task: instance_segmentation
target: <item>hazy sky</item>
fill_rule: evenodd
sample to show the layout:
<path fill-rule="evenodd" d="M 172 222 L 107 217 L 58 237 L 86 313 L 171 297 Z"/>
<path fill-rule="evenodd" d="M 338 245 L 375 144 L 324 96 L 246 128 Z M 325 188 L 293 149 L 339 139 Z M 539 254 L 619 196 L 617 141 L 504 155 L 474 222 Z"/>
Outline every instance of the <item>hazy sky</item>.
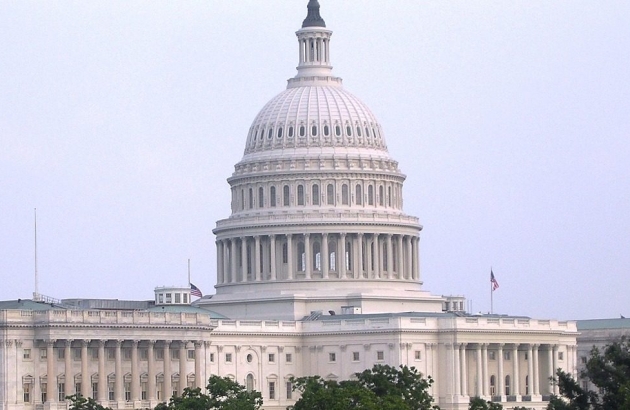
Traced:
<path fill-rule="evenodd" d="M 425 288 L 436 294 L 466 295 L 476 312 L 490 310 L 489 274 L 491 266 L 501 286 L 494 294 L 495 312 L 546 318 L 573 319 L 630 316 L 630 3 L 626 1 L 500 1 L 320 0 L 322 15 L 333 34 L 331 51 L 334 73 L 344 79 L 345 87 L 368 105 L 383 125 L 389 150 L 407 176 L 404 188 L 405 212 L 421 219 L 421 274 Z M 187 259 L 191 259 L 193 282 L 205 293 L 213 293 L 216 271 L 214 221 L 230 216 L 230 194 L 227 180 L 242 155 L 249 126 L 262 105 L 284 89 L 298 62 L 296 32 L 305 16 L 307 0 L 89 1 L 0 1 L 0 299 L 28 298 L 34 289 L 34 207 L 38 215 L 39 291 L 55 298 L 84 297 L 152 299 L 154 286 L 187 284 Z"/>

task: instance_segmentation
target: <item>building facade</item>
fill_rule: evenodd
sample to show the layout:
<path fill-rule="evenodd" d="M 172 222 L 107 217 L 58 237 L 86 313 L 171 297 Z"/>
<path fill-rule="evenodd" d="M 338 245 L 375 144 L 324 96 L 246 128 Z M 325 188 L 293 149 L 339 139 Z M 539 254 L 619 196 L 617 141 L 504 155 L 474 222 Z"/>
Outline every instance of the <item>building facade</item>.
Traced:
<path fill-rule="evenodd" d="M 246 138 L 244 155 L 228 181 L 232 194 L 231 215 L 216 225 L 217 275 L 216 295 L 191 303 L 186 289 L 159 288 L 152 302 L 71 300 L 61 302 L 37 299 L 0 302 L 0 410 L 66 409 L 66 395 L 79 393 L 112 408 L 149 408 L 190 386 L 202 386 L 211 374 L 226 376 L 263 393 L 266 409 L 284 409 L 296 400 L 289 381 L 292 376 L 316 375 L 341 380 L 376 364 L 411 365 L 436 381 L 430 391 L 442 409 L 465 409 L 474 395 L 502 403 L 507 409 L 518 405 L 541 410 L 557 388 L 549 380 L 557 367 L 575 374 L 577 368 L 576 323 L 499 315 L 471 315 L 464 312 L 464 298 L 435 296 L 424 289 L 420 274 L 419 246 L 422 227 L 417 218 L 403 213 L 403 184 L 406 177 L 388 152 L 382 126 L 366 105 L 343 88 L 341 79 L 333 75 L 330 57 L 332 31 L 327 29 L 316 0 L 310 0 L 307 17 L 298 31 L 298 71 L 285 90 L 268 102 L 256 117 Z"/>

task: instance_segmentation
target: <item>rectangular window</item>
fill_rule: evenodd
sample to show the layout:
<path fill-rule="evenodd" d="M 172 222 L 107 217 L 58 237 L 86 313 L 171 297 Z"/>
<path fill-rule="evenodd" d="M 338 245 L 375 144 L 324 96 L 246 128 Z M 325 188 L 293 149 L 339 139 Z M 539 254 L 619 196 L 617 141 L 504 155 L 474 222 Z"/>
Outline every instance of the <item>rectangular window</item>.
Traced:
<path fill-rule="evenodd" d="M 558 360 L 562 361 L 563 359 L 564 361 L 564 352 L 558 352 Z"/>
<path fill-rule="evenodd" d="M 31 349 L 24 349 L 23 352 L 23 359 L 27 360 L 31 359 Z"/>
<path fill-rule="evenodd" d="M 274 353 L 270 353 L 269 355 L 268 353 L 268 360 L 270 363 L 274 363 L 275 361 L 275 355 Z"/>
<path fill-rule="evenodd" d="M 75 383 L 75 393 L 76 395 L 80 395 L 82 390 L 81 389 L 82 386 L 80 382 L 76 382 L 78 383 Z"/>
<path fill-rule="evenodd" d="M 65 349 L 60 349 L 62 348 L 58 349 L 57 350 L 57 356 L 59 360 L 61 360 L 65 359 Z"/>
<path fill-rule="evenodd" d="M 292 398 L 292 396 L 293 386 L 291 382 L 286 382 L 286 399 L 291 400 Z"/>
<path fill-rule="evenodd" d="M 586 364 L 587 362 L 587 358 L 586 356 L 582 356 L 581 358 L 581 362 L 582 364 Z"/>
<path fill-rule="evenodd" d="M 61 382 L 62 383 L 58 383 L 58 401 L 62 402 L 63 401 L 65 400 L 65 383 Z"/>
<path fill-rule="evenodd" d="M 127 348 L 126 348 L 124 349 L 123 350 L 123 356 L 124 360 L 131 360 L 131 353 L 132 355 L 131 349 Z"/>
<path fill-rule="evenodd" d="M 97 348 L 92 348 L 91 350 L 90 348 L 90 353 L 92 360 L 98 360 L 99 356 L 99 353 Z"/>
<path fill-rule="evenodd" d="M 287 353 L 285 357 L 286 364 L 287 363 L 292 363 L 292 355 L 291 353 Z"/>
<path fill-rule="evenodd" d="M 107 359 L 110 360 L 115 360 L 116 353 L 114 348 L 108 348 L 107 351 Z"/>
<path fill-rule="evenodd" d="M 214 362 L 214 353 L 210 353 L 210 362 Z"/>
<path fill-rule="evenodd" d="M 148 398 L 148 397 L 147 390 L 148 392 L 147 382 L 141 382 L 141 400 L 147 400 Z"/>
<path fill-rule="evenodd" d="M 158 349 L 154 351 L 157 360 L 163 360 L 164 358 L 164 350 L 162 349 Z"/>
<path fill-rule="evenodd" d="M 524 360 L 527 361 L 528 359 L 528 352 L 525 352 L 524 355 Z"/>
<path fill-rule="evenodd" d="M 31 384 L 26 383 L 24 384 L 23 385 L 23 399 L 24 403 L 30 403 L 31 401 Z"/>
<path fill-rule="evenodd" d="M 188 294 L 184 293 L 183 296 L 183 303 L 186 304 L 188 303 Z"/>
<path fill-rule="evenodd" d="M 330 353 L 329 354 L 329 362 L 336 362 L 336 353 L 332 352 Z"/>
<path fill-rule="evenodd" d="M 139 349 L 139 353 L 140 359 L 144 361 L 144 360 L 148 360 L 148 349 Z"/>
<path fill-rule="evenodd" d="M 181 298 L 180 293 L 176 293 L 174 294 L 175 298 L 175 303 L 179 304 L 180 302 L 181 304 Z"/>
<path fill-rule="evenodd" d="M 232 354 L 230 353 L 226 353 L 225 356 L 225 362 L 230 363 L 232 362 Z"/>
<path fill-rule="evenodd" d="M 92 385 L 92 398 L 98 398 L 98 382 L 93 382 Z"/>
<path fill-rule="evenodd" d="M 188 350 L 187 351 L 187 358 L 190 360 L 194 360 L 195 358 L 195 350 L 190 349 Z"/>
<path fill-rule="evenodd" d="M 174 349 L 172 350 L 170 350 L 171 359 L 174 360 L 179 360 L 179 351 Z"/>
<path fill-rule="evenodd" d="M 115 383 L 112 382 L 108 383 L 108 400 L 111 401 L 115 400 L 115 389 L 114 384 Z"/>
<path fill-rule="evenodd" d="M 353 359 L 351 360 L 355 361 L 355 362 L 360 360 L 360 356 L 359 352 L 353 352 Z"/>
<path fill-rule="evenodd" d="M 172 303 L 172 294 L 170 293 L 166 293 L 165 296 L 165 303 L 169 304 Z"/>
<path fill-rule="evenodd" d="M 496 352 L 494 351 L 488 351 L 488 354 L 489 360 L 496 360 Z"/>
<path fill-rule="evenodd" d="M 72 349 L 73 360 L 76 361 L 80 361 L 81 359 L 81 349 L 79 348 L 76 348 Z"/>
<path fill-rule="evenodd" d="M 505 351 L 504 354 L 504 359 L 509 361 L 510 359 L 511 361 L 511 352 L 509 351 Z"/>
<path fill-rule="evenodd" d="M 40 349 L 39 353 L 40 359 L 47 359 L 47 349 Z"/>
<path fill-rule="evenodd" d="M 414 354 L 415 361 L 416 360 L 421 360 L 422 358 L 421 352 L 420 350 L 416 350 Z"/>
<path fill-rule="evenodd" d="M 377 361 L 383 361 L 384 359 L 384 351 L 377 351 Z"/>
<path fill-rule="evenodd" d="M 41 383 L 40 387 L 41 391 L 41 399 L 42 403 L 45 403 L 47 400 L 47 383 Z"/>
<path fill-rule="evenodd" d="M 275 382 L 269 382 L 269 399 L 271 400 L 275 400 Z"/>
<path fill-rule="evenodd" d="M 131 383 L 129 382 L 125 382 L 124 385 L 124 389 L 125 401 L 129 402 L 130 400 L 131 402 Z"/>

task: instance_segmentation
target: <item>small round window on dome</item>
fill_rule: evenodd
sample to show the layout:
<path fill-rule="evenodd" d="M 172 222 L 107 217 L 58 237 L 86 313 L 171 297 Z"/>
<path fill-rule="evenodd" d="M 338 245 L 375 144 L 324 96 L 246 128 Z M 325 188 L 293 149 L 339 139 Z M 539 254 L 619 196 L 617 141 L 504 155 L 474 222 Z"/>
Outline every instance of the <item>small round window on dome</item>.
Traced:
<path fill-rule="evenodd" d="M 313 125 L 312 127 L 311 134 L 313 136 L 317 136 L 317 126 Z"/>
<path fill-rule="evenodd" d="M 352 136 L 352 129 L 348 124 L 347 129 L 347 134 L 348 136 Z"/>
<path fill-rule="evenodd" d="M 284 128 L 280 127 L 279 126 L 277 134 L 277 138 L 282 138 L 283 130 L 283 129 Z"/>
<path fill-rule="evenodd" d="M 302 126 L 300 126 L 299 133 L 300 137 L 304 137 L 305 135 L 305 128 L 302 124 Z"/>
<path fill-rule="evenodd" d="M 292 126 L 290 126 L 288 130 L 288 137 L 291 138 L 294 136 L 294 127 Z"/>
<path fill-rule="evenodd" d="M 337 126 L 336 124 L 335 131 L 336 136 L 341 136 L 341 128 L 338 124 Z"/>
<path fill-rule="evenodd" d="M 324 135 L 327 136 L 329 135 L 329 129 L 328 125 L 325 125 L 323 129 Z"/>

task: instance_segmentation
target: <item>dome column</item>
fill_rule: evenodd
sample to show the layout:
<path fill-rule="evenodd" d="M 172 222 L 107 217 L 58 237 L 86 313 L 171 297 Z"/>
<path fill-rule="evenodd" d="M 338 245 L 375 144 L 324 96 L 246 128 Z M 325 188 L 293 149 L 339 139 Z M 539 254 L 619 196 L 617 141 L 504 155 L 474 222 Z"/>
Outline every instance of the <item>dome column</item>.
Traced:
<path fill-rule="evenodd" d="M 270 280 L 274 281 L 277 279 L 276 268 L 276 237 L 275 235 L 271 235 L 269 236 L 270 244 Z"/>
<path fill-rule="evenodd" d="M 247 282 L 247 260 L 248 262 L 247 253 L 247 237 L 241 237 L 241 276 L 239 282 Z"/>
<path fill-rule="evenodd" d="M 363 233 L 358 233 L 357 236 L 356 242 L 358 250 L 356 251 L 358 262 L 355 266 L 356 266 L 355 270 L 356 270 L 355 278 L 359 279 L 363 277 L 364 262 L 363 249 Z"/>
<path fill-rule="evenodd" d="M 346 233 L 341 233 L 339 242 L 338 247 L 340 249 L 339 254 L 336 258 L 337 269 L 339 273 L 339 279 L 346 279 Z"/>
<path fill-rule="evenodd" d="M 304 243 L 305 261 L 306 259 L 305 268 L 305 279 L 311 279 L 312 275 L 311 273 L 312 271 L 311 251 L 310 242 L 310 234 L 305 232 L 304 237 Z"/>
<path fill-rule="evenodd" d="M 255 242 L 254 247 L 255 245 L 254 255 L 255 253 L 255 264 L 253 267 L 253 274 L 255 271 L 255 275 L 252 275 L 254 280 L 256 281 L 260 281 L 261 279 L 260 262 L 261 258 L 260 249 L 260 237 L 261 236 L 258 235 L 254 236 Z"/>
<path fill-rule="evenodd" d="M 412 236 L 413 248 L 413 266 L 412 279 L 415 280 L 419 280 L 419 238 L 418 236 L 414 236 L 413 238 Z"/>
<path fill-rule="evenodd" d="M 373 273 L 375 278 L 382 278 L 382 257 L 380 240 L 380 236 L 377 232 L 373 236 L 373 240 L 374 244 L 373 248 L 374 256 L 374 265 L 373 267 L 374 271 Z"/>
<path fill-rule="evenodd" d="M 413 253 L 412 236 L 406 236 L 407 251 L 405 269 L 404 268 L 405 274 L 405 279 L 413 279 L 413 269 L 412 265 Z"/>
<path fill-rule="evenodd" d="M 404 278 L 404 273 L 403 269 L 404 263 L 403 264 L 404 259 L 403 252 L 403 235 L 398 235 L 397 240 L 398 245 L 397 248 L 398 253 L 397 264 L 397 275 L 399 280 L 405 279 Z"/>
<path fill-rule="evenodd" d="M 224 268 L 223 257 L 223 243 L 220 239 L 215 242 L 216 246 L 217 262 L 217 282 L 218 284 L 222 284 L 224 279 L 223 278 L 224 273 L 223 268 Z"/>
<path fill-rule="evenodd" d="M 323 233 L 322 235 L 321 258 L 321 262 L 322 276 L 325 280 L 329 278 L 329 255 L 328 248 L 329 250 L 328 237 L 328 233 Z"/>
<path fill-rule="evenodd" d="M 287 234 L 287 279 L 291 280 L 294 278 L 293 271 L 294 267 L 293 260 L 293 253 L 294 255 L 292 240 L 292 234 Z"/>
<path fill-rule="evenodd" d="M 236 282 L 237 272 L 237 251 L 236 253 L 237 247 L 236 238 L 232 238 L 231 241 L 231 265 L 232 263 L 231 270 L 231 276 L 230 280 L 231 284 Z"/>
<path fill-rule="evenodd" d="M 387 246 L 386 250 L 387 254 L 387 264 L 386 268 L 387 272 L 387 278 L 391 279 L 394 277 L 393 274 L 393 251 L 392 238 L 392 234 L 387 234 L 386 237 L 386 242 Z"/>

